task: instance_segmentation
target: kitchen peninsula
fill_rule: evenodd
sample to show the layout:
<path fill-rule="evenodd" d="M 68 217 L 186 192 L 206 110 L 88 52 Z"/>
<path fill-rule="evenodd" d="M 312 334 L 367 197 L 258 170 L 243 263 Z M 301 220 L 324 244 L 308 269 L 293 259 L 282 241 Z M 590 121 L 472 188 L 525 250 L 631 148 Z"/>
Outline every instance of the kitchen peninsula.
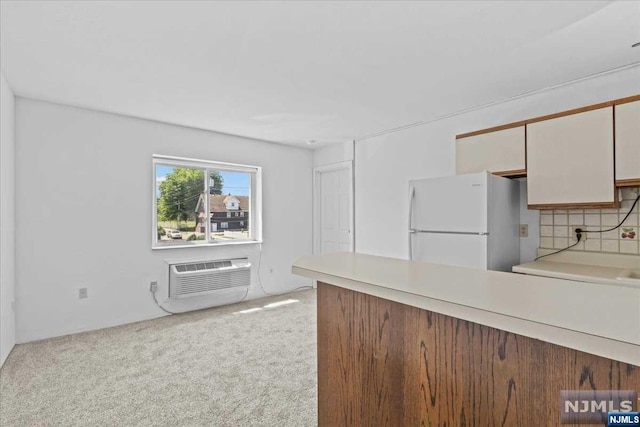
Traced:
<path fill-rule="evenodd" d="M 640 384 L 640 287 L 606 285 L 401 260 L 354 253 L 332 253 L 303 257 L 293 264 L 293 273 L 318 280 L 318 319 L 319 425 L 528 425 L 559 425 L 558 399 L 560 390 L 623 389 L 639 390 Z"/>

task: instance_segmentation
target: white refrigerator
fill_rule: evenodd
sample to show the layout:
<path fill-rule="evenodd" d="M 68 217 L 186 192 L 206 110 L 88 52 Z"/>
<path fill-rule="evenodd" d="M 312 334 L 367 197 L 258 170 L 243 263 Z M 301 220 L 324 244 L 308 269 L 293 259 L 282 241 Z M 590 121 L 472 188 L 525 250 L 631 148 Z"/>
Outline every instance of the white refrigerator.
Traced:
<path fill-rule="evenodd" d="M 481 173 L 429 179 L 413 180 L 409 182 L 409 230 L 408 239 L 410 260 L 490 270 L 511 271 L 512 266 L 520 264 L 519 245 L 519 185 L 517 181 L 499 177 L 485 172 Z"/>

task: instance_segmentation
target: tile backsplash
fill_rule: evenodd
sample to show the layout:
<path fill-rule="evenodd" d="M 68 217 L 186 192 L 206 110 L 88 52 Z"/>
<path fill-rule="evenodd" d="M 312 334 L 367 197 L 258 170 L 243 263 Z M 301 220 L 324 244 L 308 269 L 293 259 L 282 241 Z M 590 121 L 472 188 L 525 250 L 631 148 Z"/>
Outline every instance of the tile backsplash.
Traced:
<path fill-rule="evenodd" d="M 587 231 L 587 241 L 582 241 L 570 250 L 632 254 L 640 255 L 640 202 L 634 207 L 633 211 L 621 227 L 615 230 L 601 233 L 589 232 L 609 229 L 618 225 L 626 216 L 639 193 L 640 187 L 622 188 L 622 201 L 620 209 L 553 210 L 553 211 L 540 211 L 540 248 L 563 249 L 577 242 L 572 236 L 572 226 L 585 226 Z"/>

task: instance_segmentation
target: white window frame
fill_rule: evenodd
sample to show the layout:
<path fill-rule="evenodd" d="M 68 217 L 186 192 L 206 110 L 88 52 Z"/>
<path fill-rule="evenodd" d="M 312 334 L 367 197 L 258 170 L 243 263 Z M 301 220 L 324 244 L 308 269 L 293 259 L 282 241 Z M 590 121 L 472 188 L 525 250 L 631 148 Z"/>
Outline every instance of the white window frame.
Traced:
<path fill-rule="evenodd" d="M 152 158 L 152 221 L 151 246 L 153 250 L 177 249 L 186 248 L 252 244 L 262 244 L 262 168 L 258 166 L 212 161 L 154 154 Z M 237 172 L 245 172 L 250 174 L 250 211 L 254 212 L 249 230 L 250 234 L 248 240 L 220 241 L 210 241 L 211 221 L 206 221 L 206 243 L 192 243 L 187 241 L 182 245 L 162 246 L 158 244 L 157 233 L 157 193 L 156 165 L 214 170 Z M 205 173 L 203 185 L 204 190 L 209 188 L 209 174 Z M 210 212 L 210 200 L 207 196 L 205 210 Z"/>

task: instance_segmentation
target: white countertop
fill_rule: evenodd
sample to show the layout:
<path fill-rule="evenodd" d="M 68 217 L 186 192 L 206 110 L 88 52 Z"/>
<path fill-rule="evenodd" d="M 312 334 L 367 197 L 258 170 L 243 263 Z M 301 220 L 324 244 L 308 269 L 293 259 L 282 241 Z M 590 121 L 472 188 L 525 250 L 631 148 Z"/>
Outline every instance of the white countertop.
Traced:
<path fill-rule="evenodd" d="M 349 289 L 504 330 L 586 352 L 640 366 L 640 288 L 607 284 L 597 284 L 550 278 L 449 266 L 351 253 L 332 253 L 304 257 L 294 262 L 292 273 Z"/>
<path fill-rule="evenodd" d="M 640 256 L 634 255 L 594 253 L 574 251 L 568 251 L 553 255 L 554 250 L 544 249 L 538 249 L 538 255 L 550 255 L 536 261 L 512 267 L 514 272 L 539 276 L 566 279 L 585 282 L 635 287 L 640 287 L 640 279 L 625 277 L 625 273 L 635 272 L 637 276 L 640 272 Z"/>
<path fill-rule="evenodd" d="M 539 276 L 565 279 L 593 283 L 608 284 L 622 286 L 636 287 L 640 288 L 640 281 L 636 280 L 625 280 L 618 277 L 626 270 L 616 267 L 612 267 L 593 265 L 588 265 L 540 260 L 533 262 L 512 267 L 514 272 Z"/>

